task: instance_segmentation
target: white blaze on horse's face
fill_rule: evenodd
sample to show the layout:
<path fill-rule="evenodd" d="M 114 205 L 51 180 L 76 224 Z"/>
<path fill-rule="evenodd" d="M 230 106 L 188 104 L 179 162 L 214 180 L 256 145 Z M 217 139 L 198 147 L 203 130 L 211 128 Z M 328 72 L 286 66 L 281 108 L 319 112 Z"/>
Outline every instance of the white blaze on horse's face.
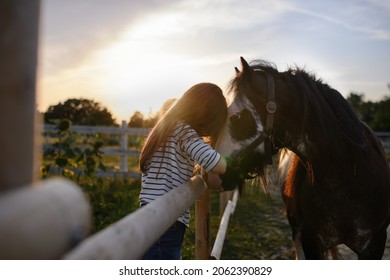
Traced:
<path fill-rule="evenodd" d="M 236 152 L 240 151 L 254 141 L 260 135 L 264 128 L 259 116 L 252 104 L 245 96 L 242 101 L 238 102 L 234 98 L 228 108 L 228 120 L 217 146 L 217 150 L 224 156 L 227 157 Z M 264 153 L 264 143 L 262 143 L 254 150 Z"/>

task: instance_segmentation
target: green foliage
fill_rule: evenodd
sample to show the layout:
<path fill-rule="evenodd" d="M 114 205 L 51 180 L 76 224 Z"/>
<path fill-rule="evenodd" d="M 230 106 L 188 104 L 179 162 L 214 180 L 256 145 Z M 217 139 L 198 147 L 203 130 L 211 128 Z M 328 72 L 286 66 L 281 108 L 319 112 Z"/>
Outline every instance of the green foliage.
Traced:
<path fill-rule="evenodd" d="M 176 100 L 177 99 L 167 99 L 163 104 L 159 111 L 156 115 L 149 114 L 149 115 L 146 119 L 144 116 L 141 112 L 137 111 L 131 116 L 128 125 L 128 127 L 149 128 L 154 127 L 160 117 L 162 117 L 169 108 L 173 105 Z"/>
<path fill-rule="evenodd" d="M 390 131 L 390 97 L 386 96 L 381 100 L 377 102 L 367 101 L 367 103 L 364 99 L 364 94 L 351 93 L 347 98 L 352 107 L 359 118 L 366 123 L 375 131 Z"/>
<path fill-rule="evenodd" d="M 385 97 L 385 98 L 377 103 L 376 104 L 375 110 L 375 114 L 372 121 L 370 126 L 376 131 L 390 131 L 390 97 Z"/>
<path fill-rule="evenodd" d="M 130 117 L 130 119 L 128 125 L 128 127 L 141 128 L 150 128 L 154 126 L 157 123 L 158 119 L 158 114 L 156 115 L 151 115 L 145 118 L 144 116 L 141 112 L 137 111 Z"/>
<path fill-rule="evenodd" d="M 96 125 L 114 126 L 116 125 L 112 115 L 108 110 L 99 103 L 92 100 L 86 99 L 69 99 L 62 103 L 58 103 L 57 105 L 53 105 L 48 108 L 47 112 L 44 113 L 44 119 L 45 123 L 53 123 L 52 119 L 53 120 L 58 119 L 69 119 L 73 124 L 78 125 L 87 125 L 98 126 Z"/>
<path fill-rule="evenodd" d="M 44 150 L 45 165 L 41 168 L 43 178 L 47 177 L 49 172 L 52 167 L 57 168 L 57 175 L 61 175 L 70 179 L 75 179 L 79 181 L 82 172 L 75 172 L 75 168 L 81 168 L 84 173 L 88 178 L 92 179 L 96 170 L 99 169 L 105 171 L 106 168 L 102 161 L 102 153 L 100 149 L 103 145 L 103 141 L 98 137 L 96 135 L 92 141 L 87 141 L 84 149 L 75 146 L 77 134 L 69 130 L 71 124 L 70 120 L 64 120 L 60 121 L 57 121 L 57 128 L 55 132 L 48 132 L 48 136 L 56 139 L 56 142 L 52 143 L 51 147 Z"/>
<path fill-rule="evenodd" d="M 144 126 L 144 116 L 141 112 L 137 111 L 136 111 L 130 119 L 129 124 L 128 122 L 128 127 L 141 128 Z"/>

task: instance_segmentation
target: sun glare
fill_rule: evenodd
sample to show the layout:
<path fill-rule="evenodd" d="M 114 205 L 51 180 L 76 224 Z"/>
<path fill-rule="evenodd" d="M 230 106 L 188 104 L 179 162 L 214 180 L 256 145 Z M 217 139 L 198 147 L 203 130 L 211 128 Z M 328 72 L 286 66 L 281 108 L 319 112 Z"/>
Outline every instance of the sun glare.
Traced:
<path fill-rule="evenodd" d="M 101 70 L 98 75 L 94 80 L 102 94 L 110 92 L 109 96 L 106 95 L 107 100 L 112 99 L 113 95 L 119 102 L 133 105 L 131 111 L 138 110 L 144 112 L 152 110 L 157 111 L 166 100 L 171 98 L 175 98 L 182 94 L 186 88 L 175 88 L 172 81 L 174 78 L 176 83 L 186 81 L 197 76 L 197 66 L 192 64 L 190 69 L 191 73 L 191 77 L 176 70 L 181 69 L 189 68 L 190 60 L 169 46 L 175 35 L 181 32 L 185 32 L 180 25 L 180 14 L 164 14 L 164 15 L 147 18 L 130 27 L 122 33 L 121 37 L 106 48 L 94 53 L 90 63 Z M 153 98 L 150 98 L 151 91 L 155 91 L 156 84 L 162 89 L 158 92 L 155 92 Z M 143 106 L 138 108 L 134 106 Z"/>
<path fill-rule="evenodd" d="M 168 77 L 173 74 L 169 70 L 183 66 L 183 58 L 175 54 L 175 50 L 167 48 L 166 41 L 177 33 L 182 32 L 178 23 L 181 15 L 172 13 L 148 17 L 131 26 L 118 37 L 104 48 L 90 53 L 89 57 L 82 64 L 53 76 L 47 75 L 40 84 L 46 103 L 56 99 L 60 96 L 64 99 L 77 96 L 94 99 L 104 105 L 112 103 L 115 107 L 115 114 L 121 119 L 125 119 L 136 110 L 143 112 L 157 111 L 167 99 L 177 97 L 167 84 Z M 152 87 L 161 84 L 162 92 L 156 93 L 156 97 L 150 98 L 150 91 L 156 90 Z M 177 80 L 184 78 L 176 75 Z"/>

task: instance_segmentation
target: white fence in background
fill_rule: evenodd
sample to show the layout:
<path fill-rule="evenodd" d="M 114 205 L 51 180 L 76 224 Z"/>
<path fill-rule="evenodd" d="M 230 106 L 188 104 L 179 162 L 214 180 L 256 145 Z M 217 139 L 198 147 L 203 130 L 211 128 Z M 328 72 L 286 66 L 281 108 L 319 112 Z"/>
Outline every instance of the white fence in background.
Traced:
<path fill-rule="evenodd" d="M 386 154 L 389 155 L 390 155 L 390 132 L 375 132 L 376 135 L 380 140 L 384 148 Z"/>
<path fill-rule="evenodd" d="M 111 177 L 119 175 L 123 177 L 134 178 L 139 178 L 140 176 L 139 172 L 129 172 L 128 170 L 127 161 L 128 157 L 132 157 L 139 158 L 140 151 L 134 149 L 128 148 L 128 141 L 130 136 L 141 136 L 146 137 L 151 129 L 145 128 L 131 128 L 127 127 L 126 121 L 122 121 L 122 125 L 119 127 L 97 126 L 90 126 L 72 125 L 69 130 L 79 134 L 88 135 L 104 134 L 111 135 L 119 135 L 121 140 L 120 141 L 120 147 L 107 147 L 103 146 L 100 150 L 102 151 L 104 155 L 111 155 L 120 156 L 120 167 L 119 171 L 112 170 L 110 171 L 96 171 L 95 175 L 99 177 Z M 52 132 L 56 131 L 56 125 L 44 124 L 44 132 Z"/>
<path fill-rule="evenodd" d="M 223 214 L 220 223 L 219 229 L 217 233 L 213 248 L 210 255 L 211 259 L 215 259 L 219 260 L 221 257 L 221 255 L 227 231 L 230 218 L 231 215 L 234 214 L 235 208 L 237 204 L 239 193 L 238 189 L 236 188 L 233 193 L 232 199 L 228 201 L 223 212 Z"/>
<path fill-rule="evenodd" d="M 119 171 L 115 170 L 107 171 L 98 171 L 94 174 L 99 177 L 107 177 L 120 176 L 128 178 L 140 178 L 140 172 L 129 172 L 127 165 L 127 158 L 132 157 L 139 158 L 140 151 L 128 147 L 128 142 L 129 136 L 141 136 L 146 137 L 151 130 L 148 128 L 128 128 L 126 121 L 123 121 L 121 127 L 93 126 L 86 126 L 74 125 L 70 127 L 70 130 L 79 134 L 90 135 L 100 134 L 115 135 L 119 135 L 121 139 L 119 147 L 112 148 L 103 146 L 100 150 L 107 155 L 113 155 L 120 156 L 120 167 Z M 384 148 L 387 155 L 390 155 L 390 132 L 376 132 L 376 134 L 380 140 Z M 56 125 L 46 125 L 44 127 L 44 132 L 55 131 Z"/>

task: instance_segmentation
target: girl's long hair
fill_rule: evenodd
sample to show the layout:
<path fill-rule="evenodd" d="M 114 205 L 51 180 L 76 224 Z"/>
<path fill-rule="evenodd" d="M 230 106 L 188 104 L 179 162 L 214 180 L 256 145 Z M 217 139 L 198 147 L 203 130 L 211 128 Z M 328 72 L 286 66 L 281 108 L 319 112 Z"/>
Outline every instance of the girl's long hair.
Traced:
<path fill-rule="evenodd" d="M 165 152 L 163 143 L 165 143 L 178 123 L 182 122 L 190 126 L 202 137 L 208 137 L 209 143 L 213 146 L 218 139 L 227 118 L 227 107 L 226 100 L 221 89 L 217 85 L 210 83 L 199 83 L 188 89 L 183 95 L 163 116 L 154 127 L 147 138 L 140 155 L 140 168 L 143 173 L 146 173 L 149 161 L 160 146 L 163 146 L 163 154 Z"/>

